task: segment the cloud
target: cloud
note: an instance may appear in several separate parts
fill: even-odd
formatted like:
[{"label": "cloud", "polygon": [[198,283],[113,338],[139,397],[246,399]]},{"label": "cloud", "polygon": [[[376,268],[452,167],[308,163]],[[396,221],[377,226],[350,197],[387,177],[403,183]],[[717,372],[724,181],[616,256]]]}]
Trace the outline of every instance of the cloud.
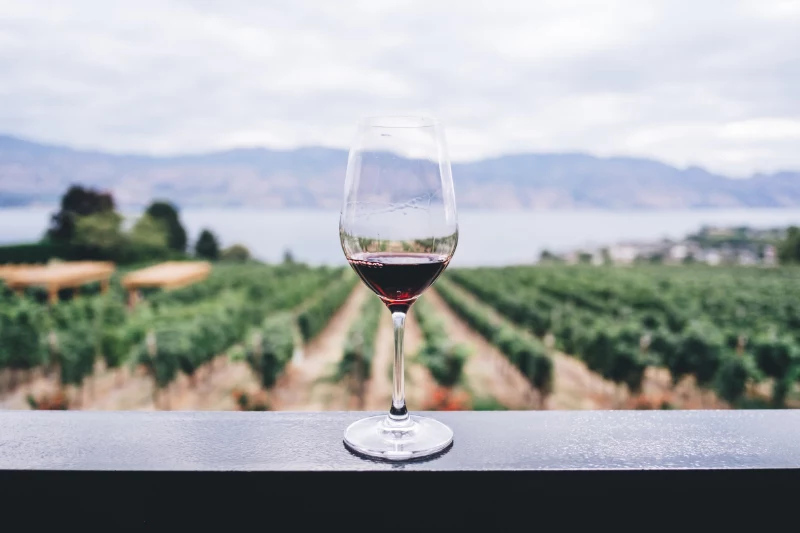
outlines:
[{"label": "cloud", "polygon": [[184,153],[252,144],[288,148],[302,145],[349,146],[358,117],[378,113],[432,113],[446,122],[451,156],[459,161],[518,151],[586,151],[602,155],[650,156],[678,165],[694,164],[736,175],[800,167],[796,130],[800,115],[800,12],[798,2],[749,0],[549,1],[310,1],[254,2],[239,1],[89,0],[27,2],[0,0],[0,127],[4,132],[48,141],[122,152]]}]

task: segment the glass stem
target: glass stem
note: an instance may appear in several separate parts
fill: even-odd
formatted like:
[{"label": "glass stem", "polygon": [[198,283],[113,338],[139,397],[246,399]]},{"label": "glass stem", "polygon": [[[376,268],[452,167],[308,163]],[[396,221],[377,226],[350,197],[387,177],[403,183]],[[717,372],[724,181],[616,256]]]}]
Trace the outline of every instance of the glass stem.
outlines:
[{"label": "glass stem", "polygon": [[406,315],[406,311],[392,311],[392,317],[394,333],[395,347],[393,373],[393,385],[392,404],[389,415],[389,420],[394,425],[398,424],[402,425],[410,421],[409,414],[406,407],[404,385],[404,351],[403,346]]}]

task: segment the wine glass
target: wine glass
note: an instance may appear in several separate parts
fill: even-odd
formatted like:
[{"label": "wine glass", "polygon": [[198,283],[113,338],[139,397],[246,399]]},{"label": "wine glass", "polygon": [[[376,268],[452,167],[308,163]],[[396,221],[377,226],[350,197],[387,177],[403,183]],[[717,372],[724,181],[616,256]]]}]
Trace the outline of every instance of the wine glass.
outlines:
[{"label": "wine glass", "polygon": [[403,343],[406,315],[410,307],[446,268],[456,248],[458,232],[455,198],[443,127],[436,119],[422,117],[368,117],[360,121],[356,140],[349,153],[343,204],[340,219],[340,240],[347,260],[364,283],[381,298],[391,312],[394,334],[393,396],[388,415],[368,417],[351,424],[345,431],[344,442],[353,451],[373,457],[394,460],[416,459],[442,451],[453,441],[453,431],[444,424],[431,418],[410,415],[405,404]]}]

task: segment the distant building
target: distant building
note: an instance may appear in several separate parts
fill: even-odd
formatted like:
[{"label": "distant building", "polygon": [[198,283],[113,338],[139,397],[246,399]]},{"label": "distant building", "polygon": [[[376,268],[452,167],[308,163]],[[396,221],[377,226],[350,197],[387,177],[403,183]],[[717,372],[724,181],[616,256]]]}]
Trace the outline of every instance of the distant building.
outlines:
[{"label": "distant building", "polygon": [[575,250],[562,256],[568,263],[590,263],[596,265],[611,263],[619,265],[629,265],[641,262],[649,262],[671,264],[681,264],[693,262],[699,262],[714,266],[721,265],[776,265],[778,261],[776,246],[767,243],[770,239],[774,242],[778,230],[754,230],[747,228],[734,228],[706,227],[698,234],[679,241],[668,239],[652,242],[621,242],[604,248],[587,250]]},{"label": "distant building", "polygon": [[758,264],[758,258],[756,254],[749,250],[741,250],[738,255],[738,264],[747,266],[754,265]]},{"label": "distant building", "polygon": [[633,263],[639,255],[639,250],[637,246],[633,244],[620,244],[609,247],[609,256],[614,263],[627,264]]},{"label": "distant building", "polygon": [[690,255],[690,251],[688,246],[684,244],[678,244],[671,246],[667,256],[669,260],[676,262],[682,262]]},{"label": "distant building", "polygon": [[717,266],[722,262],[723,258],[722,254],[716,250],[708,250],[704,255],[704,259],[707,264],[713,266]]},{"label": "distant building", "polygon": [[577,251],[571,251],[563,255],[563,257],[564,261],[568,264],[577,264],[579,261],[579,252]]},{"label": "distant building", "polygon": [[765,246],[763,253],[763,263],[769,266],[773,266],[777,264],[777,251],[774,245],[769,244]]}]

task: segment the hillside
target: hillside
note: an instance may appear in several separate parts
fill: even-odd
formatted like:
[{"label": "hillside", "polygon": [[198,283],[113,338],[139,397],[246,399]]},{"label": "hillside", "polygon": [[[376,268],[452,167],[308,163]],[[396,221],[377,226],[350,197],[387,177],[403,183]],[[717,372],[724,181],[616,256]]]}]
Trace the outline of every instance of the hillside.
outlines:
[{"label": "hillside", "polygon": [[[274,208],[311,207],[335,209],[339,207],[347,158],[346,150],[322,148],[305,148],[283,151],[260,148],[248,148],[198,155],[159,157],[136,155],[117,155],[42,144],[0,135],[0,206],[54,203],[69,184],[78,183],[112,190],[121,205],[136,206],[144,204],[156,197],[169,198],[183,206],[241,206]],[[476,162],[452,164],[459,207],[479,208],[532,209],[606,208],[790,207],[800,206],[800,172],[785,172],[742,179],[732,179],[694,167],[679,169],[653,160],[621,157],[603,158],[578,153],[552,154],[526,153],[499,157]]]}]

